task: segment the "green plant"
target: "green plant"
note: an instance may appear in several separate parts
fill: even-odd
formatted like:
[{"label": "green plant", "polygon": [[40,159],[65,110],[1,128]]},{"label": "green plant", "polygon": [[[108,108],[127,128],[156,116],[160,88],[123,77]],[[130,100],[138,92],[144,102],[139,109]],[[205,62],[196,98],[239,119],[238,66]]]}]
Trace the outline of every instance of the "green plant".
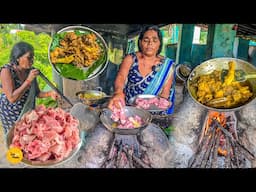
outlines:
[{"label": "green plant", "polygon": [[[52,67],[49,62],[48,57],[48,47],[50,43],[52,38],[48,34],[44,33],[36,34],[32,31],[23,30],[21,24],[0,24],[0,53],[1,51],[0,58],[0,67],[9,62],[9,58],[11,50],[15,43],[20,41],[24,41],[30,43],[34,48],[35,53],[33,66],[39,69],[51,82],[53,79]],[[37,99],[37,104],[43,104],[47,106],[56,106],[56,102],[50,98],[43,99]],[[39,77],[37,78],[39,85],[40,90],[48,90],[46,83]],[[11,33],[13,29],[15,33]]]},{"label": "green plant", "polygon": [[172,135],[171,134],[174,130],[175,129],[174,126],[170,125],[169,127],[163,129],[166,135],[168,136]]}]

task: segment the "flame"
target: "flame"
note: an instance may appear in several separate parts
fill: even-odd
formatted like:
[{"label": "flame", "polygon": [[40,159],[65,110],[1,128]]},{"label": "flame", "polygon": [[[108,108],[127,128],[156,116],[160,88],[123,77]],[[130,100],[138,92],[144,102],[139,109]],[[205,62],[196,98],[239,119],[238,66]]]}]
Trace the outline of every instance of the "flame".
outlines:
[{"label": "flame", "polygon": [[[213,119],[217,120],[223,127],[226,123],[226,117],[225,112],[209,111],[208,114],[208,118],[206,122],[205,128],[204,135],[206,135],[210,126],[212,123]],[[215,131],[219,131],[219,127],[218,129]]]},{"label": "flame", "polygon": [[[219,112],[213,111],[209,111],[208,116],[208,118],[206,124],[205,135],[207,132],[209,127],[212,123],[212,122],[214,119],[218,121],[223,127],[225,126],[227,118],[226,120],[226,117],[225,112]],[[219,146],[217,150],[218,154],[218,155],[225,156],[227,156],[227,150],[220,147]],[[216,132],[221,131],[218,127],[216,130]]]}]

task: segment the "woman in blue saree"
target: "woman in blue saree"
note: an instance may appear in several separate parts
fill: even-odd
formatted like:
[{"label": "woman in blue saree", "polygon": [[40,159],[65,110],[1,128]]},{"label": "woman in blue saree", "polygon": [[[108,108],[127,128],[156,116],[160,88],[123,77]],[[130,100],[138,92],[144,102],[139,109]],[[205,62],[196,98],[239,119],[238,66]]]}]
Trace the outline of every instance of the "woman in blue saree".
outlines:
[{"label": "woman in blue saree", "polygon": [[139,94],[151,94],[160,96],[169,100],[171,105],[163,114],[172,114],[174,110],[175,88],[174,90],[175,82],[175,63],[170,59],[166,57],[159,55],[161,51],[162,47],[162,36],[161,32],[157,26],[148,26],[140,33],[138,41],[139,51],[135,53],[132,53],[126,56],[120,66],[117,76],[115,80],[115,90],[114,95],[110,101],[108,107],[112,110],[114,106],[118,107],[118,102],[121,102],[123,106],[128,103],[129,99]]}]

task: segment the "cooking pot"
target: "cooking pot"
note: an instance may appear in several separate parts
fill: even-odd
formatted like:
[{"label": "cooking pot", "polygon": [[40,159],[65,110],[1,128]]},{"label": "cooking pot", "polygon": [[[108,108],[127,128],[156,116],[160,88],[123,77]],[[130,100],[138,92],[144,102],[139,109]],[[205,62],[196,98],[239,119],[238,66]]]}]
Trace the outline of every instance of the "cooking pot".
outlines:
[{"label": "cooking pot", "polygon": [[95,90],[91,90],[81,91],[77,92],[76,95],[83,103],[90,106],[103,104],[108,101],[111,97],[104,92],[103,92],[101,87],[96,87]]},{"label": "cooking pot", "polygon": [[252,91],[253,95],[247,102],[241,105],[236,107],[226,108],[216,108],[207,106],[201,103],[197,100],[196,92],[195,88],[191,85],[199,76],[209,74],[213,72],[215,70],[221,71],[223,69],[229,69],[228,65],[229,61],[235,61],[236,63],[235,69],[240,69],[247,73],[255,73],[256,71],[256,67],[251,64],[250,63],[240,59],[234,58],[222,57],[224,58],[217,58],[208,60],[195,67],[191,72],[187,80],[186,84],[189,94],[196,103],[201,106],[209,110],[224,112],[233,111],[237,111],[250,104],[255,101],[256,93],[256,79],[249,79],[244,83],[249,86],[251,91]]},{"label": "cooking pot", "polygon": [[181,64],[177,65],[175,69],[176,75],[176,82],[178,83],[182,83],[186,82],[186,80],[188,77],[191,71],[192,70],[190,66],[186,64]]},{"label": "cooking pot", "polygon": [[128,118],[130,117],[134,117],[136,115],[142,118],[143,119],[143,123],[140,127],[132,128],[119,128],[114,126],[115,124],[115,123],[111,117],[112,113],[112,111],[111,110],[107,108],[103,109],[101,115],[100,114],[100,119],[103,125],[110,131],[118,134],[127,135],[134,135],[139,134],[142,130],[146,128],[150,122],[151,122],[152,118],[151,114],[147,111],[143,109],[140,109],[135,107],[129,106],[125,106],[124,109],[125,116]]}]

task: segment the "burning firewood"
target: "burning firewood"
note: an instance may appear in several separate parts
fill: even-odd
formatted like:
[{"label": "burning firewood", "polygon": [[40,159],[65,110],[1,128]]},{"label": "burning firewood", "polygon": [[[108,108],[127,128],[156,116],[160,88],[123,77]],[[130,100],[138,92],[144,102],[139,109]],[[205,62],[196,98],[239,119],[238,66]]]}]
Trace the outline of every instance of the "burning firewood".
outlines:
[{"label": "burning firewood", "polygon": [[219,155],[223,156],[227,156],[227,150],[223,149],[220,147],[218,147],[218,151],[217,149]]},{"label": "burning firewood", "polygon": [[[241,167],[244,165],[246,156],[250,156],[250,158],[255,158],[254,154],[247,149],[244,145],[239,142],[236,130],[236,122],[234,113],[226,113],[222,112],[222,113],[210,111],[206,117],[204,125],[201,135],[199,139],[199,145],[196,152],[189,162],[189,167],[211,167],[216,168],[219,166],[228,168],[229,167]],[[218,165],[218,159],[222,159],[221,161],[221,165]]]},{"label": "burning firewood", "polygon": [[137,137],[133,135],[120,135],[116,134],[116,136],[111,146],[109,154],[107,159],[103,165],[102,167],[107,168],[150,168],[150,162],[145,150],[143,150],[144,148],[142,145],[141,150],[138,143]]}]

